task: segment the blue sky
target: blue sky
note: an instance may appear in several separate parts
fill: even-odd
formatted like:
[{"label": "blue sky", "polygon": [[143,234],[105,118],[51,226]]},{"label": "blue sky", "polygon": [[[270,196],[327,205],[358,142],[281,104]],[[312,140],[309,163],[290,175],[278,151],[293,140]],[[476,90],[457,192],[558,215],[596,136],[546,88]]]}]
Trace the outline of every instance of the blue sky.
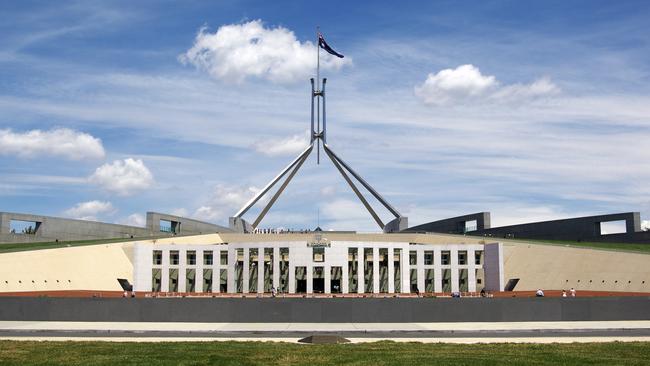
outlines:
[{"label": "blue sky", "polygon": [[[142,225],[145,211],[170,212],[222,224],[306,145],[309,122],[309,83],[315,66],[315,27],[319,24],[330,45],[347,57],[338,61],[324,55],[322,75],[328,77],[328,133],[330,146],[415,224],[478,211],[491,211],[493,225],[615,212],[640,211],[644,220],[650,217],[650,64],[650,4],[643,1],[492,1],[374,2],[370,4],[345,2],[191,1],[81,1],[77,2],[7,1],[0,6],[0,211],[25,212]],[[320,211],[320,224],[327,229],[378,230],[330,162],[317,165],[310,159],[262,224],[267,227],[314,228]]]}]

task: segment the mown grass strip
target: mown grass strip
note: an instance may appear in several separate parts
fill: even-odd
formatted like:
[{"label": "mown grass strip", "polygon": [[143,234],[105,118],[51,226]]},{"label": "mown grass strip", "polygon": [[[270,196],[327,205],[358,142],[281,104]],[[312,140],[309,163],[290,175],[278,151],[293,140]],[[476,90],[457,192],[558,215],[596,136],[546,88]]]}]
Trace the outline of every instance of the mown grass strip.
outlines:
[{"label": "mown grass strip", "polygon": [[556,365],[647,365],[650,359],[650,342],[632,342],[552,344],[432,344],[383,342],[356,344],[326,345],[304,345],[284,343],[251,342],[124,343],[102,342],[60,342],[0,341],[0,364],[5,365],[183,365],[310,365],[451,365]]}]

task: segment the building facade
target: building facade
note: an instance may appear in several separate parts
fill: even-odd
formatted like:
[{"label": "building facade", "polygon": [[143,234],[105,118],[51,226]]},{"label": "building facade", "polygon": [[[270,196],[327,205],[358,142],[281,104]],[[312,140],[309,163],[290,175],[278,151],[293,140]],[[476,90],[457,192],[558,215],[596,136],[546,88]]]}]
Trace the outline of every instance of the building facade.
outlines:
[{"label": "building facade", "polygon": [[503,290],[503,264],[501,244],[425,244],[397,242],[327,241],[318,237],[311,241],[258,241],[200,245],[166,244],[136,244],[134,250],[134,290],[142,292],[204,293],[270,293],[274,287],[279,293],[369,294],[477,292],[484,288],[491,291]]}]

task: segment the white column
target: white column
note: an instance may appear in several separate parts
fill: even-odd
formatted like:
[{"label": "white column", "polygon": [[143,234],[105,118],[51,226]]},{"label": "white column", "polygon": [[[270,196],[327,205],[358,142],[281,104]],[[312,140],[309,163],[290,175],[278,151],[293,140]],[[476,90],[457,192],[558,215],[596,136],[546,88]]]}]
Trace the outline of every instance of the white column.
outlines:
[{"label": "white column", "polygon": [[[290,255],[289,266],[289,293],[291,294],[295,294],[296,292],[296,280],[295,276],[296,268],[294,264],[294,259],[293,261]],[[290,248],[290,252],[291,254],[291,250]]]},{"label": "white column", "polygon": [[348,254],[347,249],[346,247],[345,260],[345,261],[343,265],[342,264],[341,289],[342,293],[346,294],[349,293],[349,281]]},{"label": "white column", "polygon": [[358,252],[357,279],[358,294],[359,292],[360,294],[365,292],[365,288],[364,255],[365,257],[364,249],[363,247],[359,247],[357,248]]},{"label": "white column", "polygon": [[263,293],[264,291],[264,271],[265,273],[264,264],[264,248],[258,248],[258,277],[257,292],[259,293]]},{"label": "white column", "polygon": [[312,294],[313,292],[313,268],[310,264],[309,266],[306,266],[307,274],[306,272],[307,286],[307,292],[308,294]]},{"label": "white column", "polygon": [[[169,258],[170,252],[168,249],[159,249],[163,251],[162,252],[163,257],[162,258],[161,285],[161,292],[169,292],[169,272],[170,262]],[[156,246],[154,244],[154,250],[156,250]]]},{"label": "white column", "polygon": [[227,293],[236,293],[237,288],[235,276],[235,268],[237,260],[237,248],[231,248],[229,244],[228,250],[228,254],[227,275],[228,276],[227,283]]},{"label": "white column", "polygon": [[[203,276],[204,260],[203,255],[205,250],[196,250],[196,264],[195,269],[196,267],[195,280],[195,292],[200,293],[198,292],[203,292]],[[214,259],[214,251],[213,253],[213,261]]]},{"label": "white column", "polygon": [[374,248],[373,246],[373,293],[379,293],[379,287],[380,283],[379,274],[379,248],[375,246]]},{"label": "white column", "polygon": [[323,266],[324,276],[324,293],[328,293],[327,294],[331,293],[331,267],[329,266]]},{"label": "white column", "polygon": [[442,279],[441,258],[441,254],[442,250],[439,248],[435,248],[434,251],[434,292],[438,293],[442,293]]},{"label": "white column", "polygon": [[410,247],[408,244],[404,246],[403,245],[402,250],[401,265],[402,293],[410,293]]},{"label": "white column", "polygon": [[395,292],[395,288],[394,284],[395,280],[394,261],[394,249],[392,246],[388,248],[388,291],[389,293],[393,293]]},{"label": "white column", "polygon": [[186,276],[187,260],[186,256],[187,256],[186,250],[179,250],[179,264],[178,289],[179,292],[186,292]]},{"label": "white column", "polygon": [[474,263],[475,250],[473,249],[469,249],[468,252],[467,266],[468,270],[468,291],[471,292],[476,292],[476,273],[475,268],[476,270],[475,261]]},{"label": "white column", "polygon": [[249,293],[249,278],[250,273],[249,268],[250,252],[250,248],[246,247],[244,248],[243,263],[243,270],[242,279],[243,277],[242,292],[245,293]]},{"label": "white column", "polygon": [[425,281],[424,274],[425,276],[424,265],[424,253],[422,248],[418,248],[417,251],[417,283],[418,289],[420,293],[424,293],[425,291]]},{"label": "white column", "polygon": [[280,265],[279,267],[280,259],[280,250],[278,246],[273,247],[273,277],[272,282],[274,287],[278,290],[280,283]]},{"label": "white column", "polygon": [[459,290],[459,275],[458,270],[459,272],[458,259],[458,252],[457,247],[453,247],[450,252],[451,258],[451,286],[452,292],[458,292]]}]

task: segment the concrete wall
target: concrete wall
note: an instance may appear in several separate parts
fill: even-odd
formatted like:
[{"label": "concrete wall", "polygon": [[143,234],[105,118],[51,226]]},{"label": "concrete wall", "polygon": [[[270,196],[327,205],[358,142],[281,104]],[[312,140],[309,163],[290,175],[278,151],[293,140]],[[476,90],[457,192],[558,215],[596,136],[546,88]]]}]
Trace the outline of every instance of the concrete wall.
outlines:
[{"label": "concrete wall", "polygon": [[160,220],[166,220],[174,223],[178,223],[180,228],[174,234],[181,235],[198,235],[219,232],[228,232],[233,231],[228,228],[221,226],[183,217],[161,213],[153,212],[147,212],[147,223],[146,227],[153,232],[160,232]]},{"label": "concrete wall", "polygon": [[378,299],[324,298],[260,299],[225,298],[191,299],[145,299],[41,298],[0,298],[0,321],[103,321],[166,322],[259,322],[263,323],[284,322],[299,322],[310,323],[323,322],[336,323],[457,322],[574,321],[641,320],[650,320],[650,297],[577,298],[469,298],[451,299],[393,298]]},{"label": "concrete wall", "polygon": [[[115,224],[38,215],[4,212],[0,212],[0,243],[20,243],[43,242],[66,241],[124,238],[136,238],[178,235],[192,235],[219,232],[230,232],[228,228],[181,217],[152,212],[147,212],[147,224],[146,228]],[[10,233],[10,224],[11,220],[31,221],[39,223],[35,234]],[[160,219],[178,222],[180,229],[175,233],[160,232]]]},{"label": "concrete wall", "polygon": [[[436,221],[406,229],[407,232],[429,232],[452,233],[463,233],[459,226],[466,221],[477,220],[478,226],[476,231],[467,232],[468,235],[486,236],[498,238],[577,241],[590,242],[617,242],[650,244],[650,231],[641,231],[639,212],[632,212],[592,216],[513,225],[491,228],[489,224],[490,214],[485,212]],[[626,221],[626,233],[601,235],[600,223],[611,221],[622,221]],[[488,222],[482,226],[481,222]]]},{"label": "concrete wall", "polygon": [[406,229],[404,232],[430,232],[445,233],[460,234],[465,233],[465,222],[470,221],[477,220],[477,230],[489,229],[491,226],[490,212],[479,212],[481,213],[470,214],[431,222]]}]

